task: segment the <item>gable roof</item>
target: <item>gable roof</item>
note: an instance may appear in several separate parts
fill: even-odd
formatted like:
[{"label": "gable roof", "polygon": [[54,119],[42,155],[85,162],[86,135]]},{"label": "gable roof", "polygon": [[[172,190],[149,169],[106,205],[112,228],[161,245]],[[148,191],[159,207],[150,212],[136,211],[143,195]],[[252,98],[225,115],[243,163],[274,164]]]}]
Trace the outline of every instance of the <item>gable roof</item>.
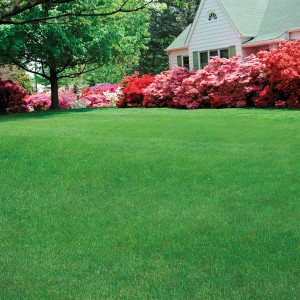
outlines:
[{"label": "gable roof", "polygon": [[241,35],[246,36],[252,37],[257,35],[264,18],[267,7],[270,0],[250,0],[252,1],[246,0],[219,0],[221,4],[225,10],[235,26]]},{"label": "gable roof", "polygon": [[300,0],[270,0],[267,7],[258,33],[253,39],[246,44],[262,41],[277,39],[287,31],[294,28],[300,28]]},{"label": "gable roof", "polygon": [[187,38],[189,34],[191,27],[192,24],[189,24],[182,33],[167,47],[166,51],[171,50],[186,48],[187,48],[186,43]]},{"label": "gable roof", "polygon": [[[300,28],[300,0],[222,0],[218,0],[234,26],[241,36],[245,37],[249,37],[250,40],[244,43],[249,45],[260,42],[277,39],[283,35],[287,31],[293,28]],[[166,50],[171,50],[179,48],[186,48],[188,43],[195,28],[195,24],[198,19],[205,1],[209,0],[201,0],[197,13],[194,20],[193,24],[188,26],[182,33]]]}]

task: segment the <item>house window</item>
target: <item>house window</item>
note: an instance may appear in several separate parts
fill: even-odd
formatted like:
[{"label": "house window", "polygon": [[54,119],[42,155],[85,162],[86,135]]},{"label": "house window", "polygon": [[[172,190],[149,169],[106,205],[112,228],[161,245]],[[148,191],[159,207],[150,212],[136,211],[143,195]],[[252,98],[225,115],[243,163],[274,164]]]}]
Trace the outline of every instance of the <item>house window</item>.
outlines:
[{"label": "house window", "polygon": [[183,59],[183,67],[184,67],[188,69],[189,69],[189,56],[184,56]]},{"label": "house window", "polygon": [[222,58],[227,58],[228,60],[229,56],[229,49],[221,49],[219,50],[220,54],[219,56]]},{"label": "house window", "polygon": [[217,16],[215,12],[210,12],[208,15],[208,21],[210,21],[217,20]]},{"label": "house window", "polygon": [[180,67],[184,67],[188,69],[189,69],[189,56],[183,56],[179,55],[181,56],[177,56],[177,65]]},{"label": "house window", "polygon": [[223,49],[217,49],[205,51],[200,52],[200,69],[203,69],[208,63],[208,62],[212,57],[217,56],[221,58],[229,58],[235,56],[235,51],[231,53],[230,49],[233,47],[234,47],[235,50],[235,46],[232,46],[231,47]]},{"label": "house window", "polygon": [[209,54],[210,58],[214,57],[215,56],[219,56],[218,50],[213,50],[209,51]]},{"label": "house window", "polygon": [[208,63],[208,52],[206,51],[204,52],[200,52],[200,68],[203,69]]}]

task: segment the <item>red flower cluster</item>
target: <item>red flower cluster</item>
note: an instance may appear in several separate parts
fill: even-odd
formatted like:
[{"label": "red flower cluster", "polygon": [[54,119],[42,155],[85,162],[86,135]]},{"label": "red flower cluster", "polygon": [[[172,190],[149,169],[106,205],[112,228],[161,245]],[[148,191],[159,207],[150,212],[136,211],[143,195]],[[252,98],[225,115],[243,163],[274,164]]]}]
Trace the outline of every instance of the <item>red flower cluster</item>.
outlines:
[{"label": "red flower cluster", "polygon": [[127,76],[123,79],[121,83],[121,87],[123,95],[122,95],[120,100],[115,104],[119,107],[141,107],[143,103],[145,95],[144,90],[153,82],[155,77],[150,75],[146,74],[140,77],[138,72],[133,72],[135,73],[131,76]]},{"label": "red flower cluster", "polygon": [[260,94],[258,99],[255,101],[255,105],[261,107],[281,107],[300,108],[300,40],[293,42],[284,42],[278,46],[279,47],[268,52],[265,51],[258,53],[258,57],[265,66],[265,71],[268,77],[268,82],[267,84]]}]

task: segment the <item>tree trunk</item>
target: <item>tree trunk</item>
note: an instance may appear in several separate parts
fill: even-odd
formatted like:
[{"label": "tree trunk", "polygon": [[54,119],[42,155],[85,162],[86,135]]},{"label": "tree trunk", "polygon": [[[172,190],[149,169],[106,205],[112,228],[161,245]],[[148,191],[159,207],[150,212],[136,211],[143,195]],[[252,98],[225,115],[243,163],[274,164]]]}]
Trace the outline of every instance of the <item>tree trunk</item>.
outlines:
[{"label": "tree trunk", "polygon": [[51,104],[50,109],[53,110],[58,110],[60,109],[58,95],[58,80],[57,76],[56,69],[55,67],[51,67],[50,70],[50,74],[51,92]]}]

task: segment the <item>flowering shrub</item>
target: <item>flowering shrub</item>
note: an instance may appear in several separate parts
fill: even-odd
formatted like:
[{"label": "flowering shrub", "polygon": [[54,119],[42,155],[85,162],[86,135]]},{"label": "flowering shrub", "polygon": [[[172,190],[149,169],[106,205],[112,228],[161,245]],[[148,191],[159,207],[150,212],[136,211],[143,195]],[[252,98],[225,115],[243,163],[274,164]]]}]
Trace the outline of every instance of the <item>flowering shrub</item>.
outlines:
[{"label": "flowering shrub", "polygon": [[120,87],[119,84],[103,83],[99,83],[101,84],[96,84],[96,85],[90,88],[92,92],[96,91],[100,89],[103,91],[101,92],[109,92],[113,93],[117,91],[119,88]]},{"label": "flowering shrub", "polygon": [[277,49],[273,49],[267,53],[266,51],[258,53],[258,57],[265,65],[265,69],[268,76],[268,83],[255,101],[255,105],[259,107],[267,107],[271,106],[280,107],[288,107],[299,108],[300,106],[300,40],[296,41],[286,41],[279,45]]},{"label": "flowering shrub", "polygon": [[[49,110],[51,103],[51,91],[44,91],[43,93],[37,94],[27,95],[24,99],[28,108],[29,112],[30,111]],[[72,103],[78,103],[76,94],[72,91],[71,90],[59,89],[58,94],[59,100],[59,104],[62,109],[69,109],[77,105]]]},{"label": "flowering shrub", "polygon": [[77,100],[77,95],[73,92],[75,91],[71,90],[59,89],[58,93],[59,99],[59,104],[62,109],[70,109],[71,107],[71,103],[76,102]]},{"label": "flowering shrub", "polygon": [[265,77],[264,66],[253,54],[246,59],[246,62],[242,62],[239,56],[228,59],[224,58],[215,57],[211,59],[209,64],[203,69],[198,71],[182,81],[182,85],[176,89],[173,102],[175,106],[184,108],[219,107],[244,107],[251,104],[251,102],[263,88],[266,76]]},{"label": "flowering shrub", "polygon": [[24,99],[26,102],[29,111],[34,111],[47,110],[50,108],[51,102],[51,93],[50,91],[46,91],[39,94],[37,94],[27,95]]},{"label": "flowering shrub", "polygon": [[120,92],[120,87],[118,84],[102,83],[96,85],[92,87],[86,87],[82,92],[81,96],[81,100],[87,103],[87,107],[103,107],[116,105],[116,103],[118,100],[121,93]]},{"label": "flowering shrub", "polygon": [[161,107],[166,106],[173,107],[173,98],[175,94],[175,90],[182,84],[182,81],[190,76],[190,72],[185,68],[175,66],[170,70],[161,72],[160,74],[156,75],[154,81],[144,90],[145,96],[143,103],[143,107]]},{"label": "flowering shrub", "polygon": [[70,103],[70,109],[84,108],[88,107],[87,106],[90,102],[86,100],[83,100],[79,99],[75,101]]},{"label": "flowering shrub", "polygon": [[139,73],[138,72],[134,72],[134,74],[130,76],[127,76],[122,80],[121,85],[121,89],[123,94],[120,98],[120,99],[121,100],[116,103],[118,107],[125,107],[129,106],[134,107],[141,107],[144,100],[144,95],[145,97],[144,91],[154,80],[155,77],[150,75],[146,74],[141,77],[139,77]]},{"label": "flowering shrub", "polygon": [[110,106],[109,102],[108,102],[106,97],[102,94],[90,94],[86,96],[81,98],[82,101],[86,101],[87,105],[87,107],[93,108],[100,107],[106,107]]},{"label": "flowering shrub", "polygon": [[26,112],[27,110],[26,104],[23,100],[23,98],[26,94],[26,92],[21,90],[21,88],[10,80],[4,80],[0,79],[0,113],[4,113],[8,112],[13,113],[22,112]]}]

